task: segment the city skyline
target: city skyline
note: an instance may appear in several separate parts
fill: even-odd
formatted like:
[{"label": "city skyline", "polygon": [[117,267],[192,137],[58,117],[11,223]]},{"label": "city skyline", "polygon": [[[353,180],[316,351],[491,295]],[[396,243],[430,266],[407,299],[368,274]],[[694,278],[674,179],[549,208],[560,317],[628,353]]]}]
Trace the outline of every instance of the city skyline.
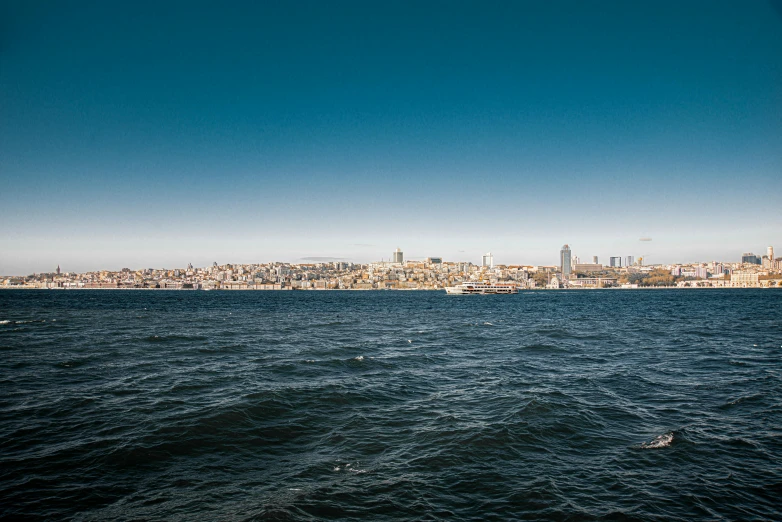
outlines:
[{"label": "city skyline", "polygon": [[[200,263],[186,262],[165,266],[157,266],[146,264],[134,265],[126,262],[121,266],[101,267],[82,270],[62,268],[59,262],[54,270],[50,268],[34,272],[13,274],[0,272],[0,277],[9,276],[22,276],[40,273],[84,273],[104,271],[139,270],[168,270],[192,268],[207,268],[213,266],[269,264],[283,264],[298,265],[340,263],[367,265],[378,263],[403,264],[407,262],[419,263],[433,259],[448,263],[468,263],[478,267],[510,266],[557,267],[561,273],[566,262],[568,267],[567,276],[578,265],[590,268],[590,264],[611,268],[625,268],[629,266],[659,266],[690,265],[710,263],[741,264],[747,263],[761,265],[767,259],[774,260],[779,258],[774,256],[774,247],[770,245],[759,255],[749,251],[744,252],[736,259],[715,259],[683,260],[672,262],[656,262],[643,256],[625,255],[616,256],[582,255],[570,248],[570,244],[564,244],[558,252],[558,259],[552,263],[532,263],[521,260],[502,260],[496,263],[492,252],[483,253],[478,260],[463,257],[464,251],[460,251],[462,257],[449,258],[433,254],[421,256],[408,254],[398,246],[390,255],[364,260],[325,256],[308,256],[293,260],[277,259],[258,259],[247,261],[225,260]],[[645,238],[646,242],[652,238]],[[368,247],[372,245],[362,245]]]},{"label": "city skyline", "polygon": [[762,253],[769,244],[782,244],[782,225],[773,208],[782,173],[782,11],[777,0],[740,5],[729,1],[643,4],[612,2],[595,6],[579,2],[535,3],[401,3],[378,5],[356,2],[285,4],[180,5],[140,2],[131,8],[87,2],[74,5],[12,3],[4,6],[0,66],[0,275],[49,271],[57,264],[77,271],[126,266],[175,266],[188,263],[282,261],[329,258],[367,262],[391,255],[386,245],[403,246],[407,256],[476,260],[490,250],[498,263],[556,264],[559,248],[567,242],[582,260],[630,255],[657,263],[738,259],[743,251]]},{"label": "city skyline", "polygon": [[[564,245],[560,251],[560,265],[539,266],[495,264],[492,253],[483,254],[481,264],[430,257],[422,261],[405,259],[403,251],[398,247],[394,250],[392,260],[363,264],[342,261],[295,263],[216,263],[205,267],[139,268],[124,267],[120,270],[104,270],[80,273],[62,271],[59,265],[54,272],[0,278],[0,289],[46,289],[77,290],[81,289],[186,290],[445,290],[454,294],[465,294],[464,284],[487,284],[492,287],[490,293],[515,293],[519,289],[544,289],[548,290],[602,288],[632,289],[649,287],[664,288],[782,288],[782,258],[774,259],[772,246],[762,258],[745,252],[738,263],[713,262],[666,265],[645,265],[627,256],[623,265],[621,257],[610,257],[608,267],[598,263],[581,263],[579,256],[572,257],[569,245]],[[467,293],[490,291],[484,287],[478,288],[466,288]]]}]

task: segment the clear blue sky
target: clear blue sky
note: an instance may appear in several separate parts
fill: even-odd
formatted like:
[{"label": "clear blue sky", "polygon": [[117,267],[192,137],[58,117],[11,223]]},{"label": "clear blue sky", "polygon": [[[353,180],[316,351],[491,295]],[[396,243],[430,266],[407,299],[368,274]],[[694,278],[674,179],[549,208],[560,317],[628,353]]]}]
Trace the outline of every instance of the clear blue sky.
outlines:
[{"label": "clear blue sky", "polygon": [[0,275],[38,271],[158,267],[330,257],[364,261],[388,258],[398,245],[410,257],[436,256],[476,262],[490,249],[498,263],[556,264],[560,246],[568,242],[579,257],[647,254],[650,262],[738,260],[742,251],[761,253],[769,243],[782,250],[782,6],[779,1],[539,2],[227,2],[0,2]]}]

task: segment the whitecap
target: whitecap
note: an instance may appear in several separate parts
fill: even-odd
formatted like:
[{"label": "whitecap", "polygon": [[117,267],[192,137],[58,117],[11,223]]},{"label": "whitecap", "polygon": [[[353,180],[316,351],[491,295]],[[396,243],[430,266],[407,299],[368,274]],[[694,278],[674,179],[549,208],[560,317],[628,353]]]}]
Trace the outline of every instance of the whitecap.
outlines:
[{"label": "whitecap", "polygon": [[655,437],[651,442],[642,443],[640,447],[644,449],[654,449],[663,448],[669,446],[673,440],[674,436],[672,432]]},{"label": "whitecap", "polygon": [[0,324],[8,324],[12,322],[13,321],[7,320],[2,320],[1,322],[0,320]]},{"label": "whitecap", "polygon": [[333,471],[337,472],[341,470],[342,469],[338,466],[337,466],[335,467],[334,467]]},{"label": "whitecap", "polygon": [[363,361],[364,359],[364,357],[362,356],[358,356],[354,358],[355,360],[359,361]]},{"label": "whitecap", "polygon": [[493,326],[493,324],[489,322],[485,322],[482,324],[486,325]]},{"label": "whitecap", "polygon": [[412,340],[408,339],[407,341],[408,343],[412,343]]}]

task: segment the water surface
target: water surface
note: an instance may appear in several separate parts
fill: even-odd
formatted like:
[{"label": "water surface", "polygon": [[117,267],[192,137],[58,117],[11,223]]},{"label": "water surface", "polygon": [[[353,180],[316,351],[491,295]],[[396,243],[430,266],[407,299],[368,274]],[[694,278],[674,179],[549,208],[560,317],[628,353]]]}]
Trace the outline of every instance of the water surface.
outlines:
[{"label": "water surface", "polygon": [[84,520],[131,519],[414,520],[466,520],[635,518],[664,520],[782,518],[782,292],[775,290],[528,291],[514,296],[449,296],[439,292],[0,291],[0,516]]}]

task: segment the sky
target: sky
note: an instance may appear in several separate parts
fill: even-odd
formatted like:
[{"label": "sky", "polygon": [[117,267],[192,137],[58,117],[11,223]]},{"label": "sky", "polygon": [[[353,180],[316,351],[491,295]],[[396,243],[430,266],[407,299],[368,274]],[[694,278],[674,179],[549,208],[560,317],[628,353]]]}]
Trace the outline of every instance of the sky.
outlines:
[{"label": "sky", "polygon": [[632,255],[654,263],[739,260],[742,252],[764,253],[769,244],[782,248],[782,0],[617,2],[514,1],[284,2],[19,2],[0,0],[0,274],[108,269],[289,261],[343,259],[360,263],[389,258],[397,246],[411,259],[433,256],[477,263],[487,250],[502,264],[557,264],[565,242],[583,260]]}]

